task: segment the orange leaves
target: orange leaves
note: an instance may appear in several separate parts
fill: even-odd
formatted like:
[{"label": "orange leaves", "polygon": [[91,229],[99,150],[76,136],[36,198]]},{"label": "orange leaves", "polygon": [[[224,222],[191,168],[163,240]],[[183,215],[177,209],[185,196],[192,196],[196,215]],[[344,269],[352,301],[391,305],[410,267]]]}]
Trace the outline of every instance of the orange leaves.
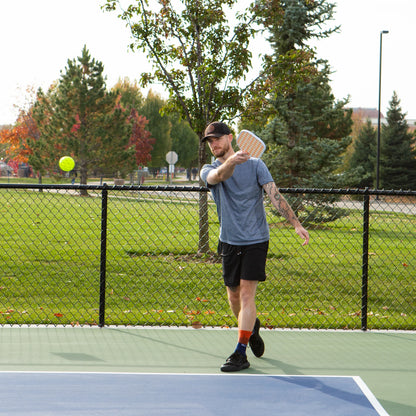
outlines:
[{"label": "orange leaves", "polygon": [[6,320],[7,319],[9,319],[13,316],[11,316],[15,311],[12,309],[8,309],[4,312],[0,311],[0,314],[4,316]]},{"label": "orange leaves", "polygon": [[[193,309],[189,309],[186,305],[183,309],[183,312],[191,322],[192,327],[195,328],[200,328],[203,326],[199,320],[198,319],[199,316],[204,315],[213,315],[216,313],[215,311],[210,309],[205,310]],[[205,303],[209,302],[209,300],[205,298],[197,297],[194,299],[198,302],[202,302]]]},{"label": "orange leaves", "polygon": [[14,158],[17,162],[22,162],[26,163],[31,152],[27,144],[27,138],[32,137],[38,133],[36,125],[31,115],[32,114],[21,113],[16,123],[13,127],[0,130],[0,143],[8,144],[9,146],[6,150],[7,155],[12,159]]}]

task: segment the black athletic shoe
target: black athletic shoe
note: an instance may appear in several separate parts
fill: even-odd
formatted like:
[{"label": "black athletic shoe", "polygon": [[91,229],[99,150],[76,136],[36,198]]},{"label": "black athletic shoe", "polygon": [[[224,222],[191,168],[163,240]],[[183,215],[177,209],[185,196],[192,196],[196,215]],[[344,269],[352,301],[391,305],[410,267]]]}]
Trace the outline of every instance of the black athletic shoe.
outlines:
[{"label": "black athletic shoe", "polygon": [[250,337],[249,341],[249,345],[251,349],[256,357],[261,357],[264,353],[265,348],[264,343],[262,339],[259,334],[260,325],[260,321],[257,317],[256,320],[252,335]]},{"label": "black athletic shoe", "polygon": [[248,368],[250,365],[248,361],[246,356],[242,355],[239,351],[235,351],[232,355],[228,357],[226,361],[221,367],[221,371],[226,372],[233,372],[242,370]]}]

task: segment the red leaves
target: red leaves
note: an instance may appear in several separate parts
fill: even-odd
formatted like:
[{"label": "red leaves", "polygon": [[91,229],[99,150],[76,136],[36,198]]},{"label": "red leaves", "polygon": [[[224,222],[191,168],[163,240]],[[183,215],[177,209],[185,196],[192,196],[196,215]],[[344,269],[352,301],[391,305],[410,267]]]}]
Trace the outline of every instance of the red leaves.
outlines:
[{"label": "red leaves", "polygon": [[156,140],[151,137],[151,133],[145,128],[149,121],[145,117],[138,114],[137,110],[132,109],[130,115],[128,119],[133,124],[132,133],[129,144],[135,147],[136,153],[135,151],[136,162],[138,166],[146,166],[150,162],[151,158],[151,152],[153,149],[153,145]]},{"label": "red leaves", "polygon": [[72,127],[70,131],[72,132],[70,133],[76,133],[79,129],[81,127],[81,123],[78,113],[75,117],[75,120],[76,122]]}]

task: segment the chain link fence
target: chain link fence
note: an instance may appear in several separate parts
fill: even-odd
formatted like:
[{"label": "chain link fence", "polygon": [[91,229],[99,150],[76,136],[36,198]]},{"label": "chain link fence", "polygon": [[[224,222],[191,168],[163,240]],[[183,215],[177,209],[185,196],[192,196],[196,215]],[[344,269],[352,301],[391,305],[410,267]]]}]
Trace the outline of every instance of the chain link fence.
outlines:
[{"label": "chain link fence", "polygon": [[[101,325],[237,326],[229,308],[221,274],[221,264],[216,252],[219,225],[215,207],[206,188],[166,186],[18,185],[0,184],[0,325],[44,324],[51,325]],[[274,210],[266,198],[265,203],[271,235],[267,267],[267,281],[259,285],[257,299],[258,313],[263,325],[272,328],[416,329],[416,264],[415,260],[416,192],[354,190],[281,189],[310,233],[310,244],[304,247],[292,228]],[[208,224],[201,224],[201,205],[207,212]],[[210,243],[201,246],[201,228],[209,235],[202,236]],[[200,205],[206,194],[209,203]]]}]

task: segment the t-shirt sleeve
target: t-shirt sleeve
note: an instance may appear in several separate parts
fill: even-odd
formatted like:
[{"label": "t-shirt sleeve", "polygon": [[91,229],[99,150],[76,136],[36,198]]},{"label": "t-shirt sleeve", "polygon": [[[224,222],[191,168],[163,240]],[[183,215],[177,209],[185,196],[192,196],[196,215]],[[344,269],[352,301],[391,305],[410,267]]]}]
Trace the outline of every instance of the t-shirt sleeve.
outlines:
[{"label": "t-shirt sleeve", "polygon": [[257,169],[258,182],[260,186],[263,186],[268,183],[273,182],[273,178],[267,167],[264,162],[260,159],[259,160],[259,161]]},{"label": "t-shirt sleeve", "polygon": [[200,177],[204,182],[207,186],[208,185],[207,181],[207,177],[210,171],[214,169],[214,167],[213,165],[205,164],[201,169],[200,173]]}]

